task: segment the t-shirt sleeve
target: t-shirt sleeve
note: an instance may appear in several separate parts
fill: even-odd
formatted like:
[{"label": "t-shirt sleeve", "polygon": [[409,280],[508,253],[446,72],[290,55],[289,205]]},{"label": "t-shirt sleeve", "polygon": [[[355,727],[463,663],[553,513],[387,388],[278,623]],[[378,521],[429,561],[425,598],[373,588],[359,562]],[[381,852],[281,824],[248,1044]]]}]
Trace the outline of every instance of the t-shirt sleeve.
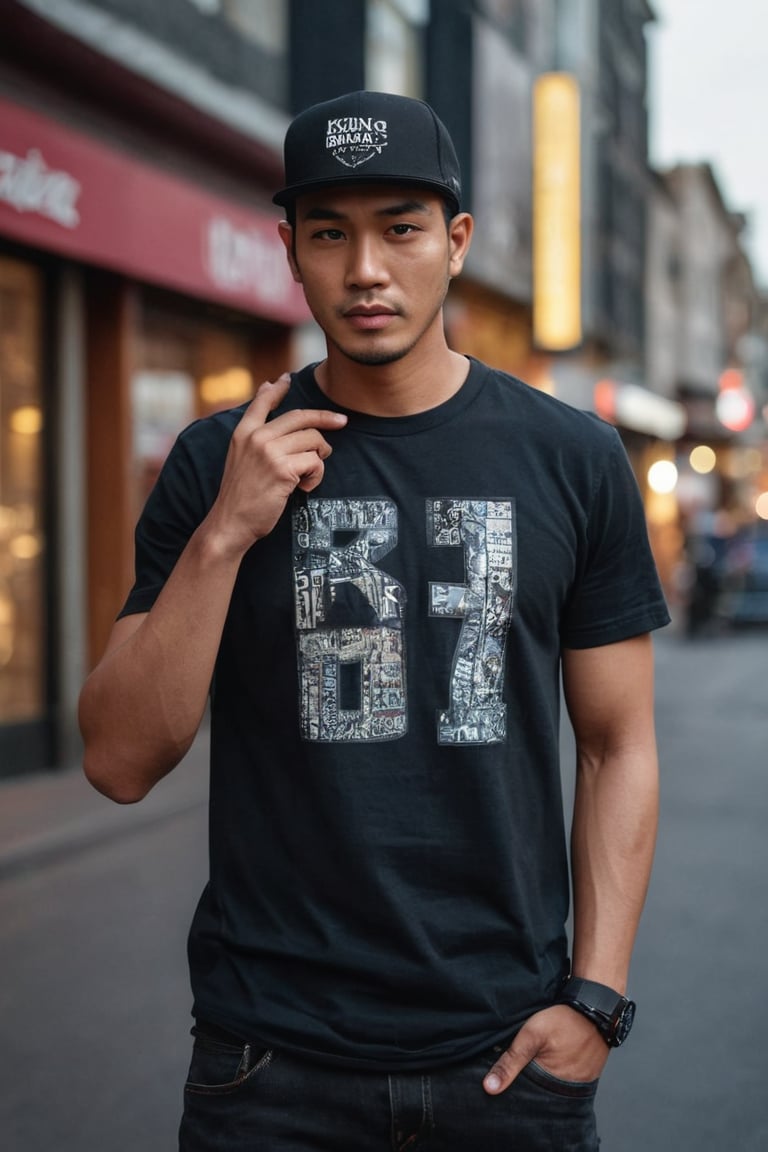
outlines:
[{"label": "t-shirt sleeve", "polygon": [[584,648],[614,643],[666,625],[670,619],[648,538],[645,514],[639,489],[618,433],[611,429],[612,444],[601,473],[587,518],[586,535],[578,567],[578,574],[561,621],[561,644],[569,648]]},{"label": "t-shirt sleeve", "polygon": [[175,443],[148,498],[135,530],[135,582],[118,616],[146,612],[150,610],[194,531],[206,515],[209,507],[193,457],[182,433]]}]

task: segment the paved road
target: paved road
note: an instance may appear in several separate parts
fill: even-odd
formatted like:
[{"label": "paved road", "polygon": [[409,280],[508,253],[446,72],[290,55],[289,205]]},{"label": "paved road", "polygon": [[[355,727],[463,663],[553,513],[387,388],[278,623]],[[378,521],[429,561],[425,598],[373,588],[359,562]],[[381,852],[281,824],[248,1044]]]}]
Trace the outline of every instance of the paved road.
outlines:
[{"label": "paved road", "polygon": [[[764,1080],[768,1071],[768,1001],[764,995],[768,949],[768,708],[768,632],[686,642],[664,635],[658,643],[658,726],[663,765],[663,813],[655,874],[633,966],[633,991],[640,1005],[631,1041],[611,1058],[597,1102],[605,1152],[765,1152],[768,1146]],[[127,821],[109,839],[40,860],[38,866],[0,876],[0,1146],[12,1152],[173,1152],[188,1046],[189,1003],[184,936],[205,872],[205,811],[187,806],[181,813],[134,826]]]}]

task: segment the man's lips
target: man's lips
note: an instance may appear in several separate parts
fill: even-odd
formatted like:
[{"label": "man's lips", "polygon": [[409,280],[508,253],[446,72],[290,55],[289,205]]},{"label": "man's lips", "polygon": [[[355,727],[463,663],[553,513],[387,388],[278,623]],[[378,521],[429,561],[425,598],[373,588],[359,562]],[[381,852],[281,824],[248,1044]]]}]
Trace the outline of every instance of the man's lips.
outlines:
[{"label": "man's lips", "polygon": [[383,305],[374,304],[372,305],[356,305],[344,311],[343,315],[352,327],[358,330],[378,330],[387,326],[397,314],[395,310]]}]

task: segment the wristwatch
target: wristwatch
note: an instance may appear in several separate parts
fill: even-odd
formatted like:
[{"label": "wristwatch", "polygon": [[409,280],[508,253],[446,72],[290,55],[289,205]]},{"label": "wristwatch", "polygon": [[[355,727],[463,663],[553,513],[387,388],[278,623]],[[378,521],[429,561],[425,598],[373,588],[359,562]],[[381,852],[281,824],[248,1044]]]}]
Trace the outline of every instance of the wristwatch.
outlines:
[{"label": "wristwatch", "polygon": [[558,1003],[565,1003],[588,1018],[594,1023],[609,1046],[618,1047],[624,1043],[632,1027],[636,1009],[635,1003],[609,987],[601,984],[577,977],[570,977],[564,985],[558,997]]}]

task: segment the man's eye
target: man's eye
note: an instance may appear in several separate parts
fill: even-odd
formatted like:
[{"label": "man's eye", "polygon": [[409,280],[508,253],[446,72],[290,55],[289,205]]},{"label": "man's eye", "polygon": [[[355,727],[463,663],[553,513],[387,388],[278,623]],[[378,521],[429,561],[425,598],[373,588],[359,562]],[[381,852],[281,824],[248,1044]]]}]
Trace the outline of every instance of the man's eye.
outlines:
[{"label": "man's eye", "polygon": [[418,228],[414,225],[410,223],[399,223],[392,226],[392,231],[397,235],[405,235],[411,232],[418,231]]},{"label": "man's eye", "polygon": [[314,234],[315,238],[325,239],[333,241],[342,239],[344,235],[342,231],[337,229],[328,228],[326,229],[320,230]]}]

